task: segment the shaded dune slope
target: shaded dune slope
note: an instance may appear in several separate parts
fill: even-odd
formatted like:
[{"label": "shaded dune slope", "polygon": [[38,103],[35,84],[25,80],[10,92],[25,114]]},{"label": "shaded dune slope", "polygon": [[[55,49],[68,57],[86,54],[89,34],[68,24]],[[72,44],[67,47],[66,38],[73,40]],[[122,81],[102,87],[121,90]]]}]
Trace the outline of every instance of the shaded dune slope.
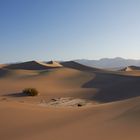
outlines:
[{"label": "shaded dune slope", "polygon": [[66,61],[68,62],[63,62],[60,64],[64,66],[64,67],[76,69],[82,71],[100,71],[100,69],[96,68],[89,67],[73,61]]},{"label": "shaded dune slope", "polygon": [[8,70],[7,70],[0,68],[0,78],[4,77],[8,74]]},{"label": "shaded dune slope", "polygon": [[97,101],[100,102],[109,102],[121,100],[126,99],[133,97],[135,97],[140,96],[140,77],[134,76],[122,75],[107,73],[96,73],[96,77],[95,75],[92,80],[89,81],[83,85],[83,88],[95,88],[99,91],[94,94],[93,95],[92,99]]},{"label": "shaded dune slope", "polygon": [[[140,80],[139,73],[125,73],[111,72],[100,69],[92,68],[76,63],[78,62],[68,61],[70,62],[66,62],[62,63],[63,66],[79,70],[81,71],[85,71],[93,74],[93,76],[92,80],[85,82],[82,86],[82,88],[87,88],[96,89],[96,90],[92,92],[92,97],[89,99],[99,102],[109,102],[121,100],[130,98],[140,96],[140,85],[139,87]],[[134,66],[129,67],[133,70],[139,70],[139,68]]]}]

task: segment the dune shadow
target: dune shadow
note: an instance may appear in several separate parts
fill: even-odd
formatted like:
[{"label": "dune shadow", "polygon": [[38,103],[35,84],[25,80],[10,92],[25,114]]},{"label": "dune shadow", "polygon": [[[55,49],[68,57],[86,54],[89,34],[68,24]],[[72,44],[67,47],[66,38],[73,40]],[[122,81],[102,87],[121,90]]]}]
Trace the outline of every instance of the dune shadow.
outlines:
[{"label": "dune shadow", "polygon": [[5,77],[8,73],[8,70],[1,68],[0,69],[0,78],[1,78]]},{"label": "dune shadow", "polygon": [[94,88],[98,89],[98,93],[97,91],[92,97],[91,100],[95,100],[99,102],[109,102],[121,100],[130,98],[140,96],[140,77],[127,76],[114,74],[106,73],[99,73],[97,72],[95,77],[94,78],[83,85],[82,84],[82,88]]},{"label": "dune shadow", "polygon": [[20,92],[22,93],[11,93],[3,96],[16,97],[27,97],[28,95],[24,93]]}]

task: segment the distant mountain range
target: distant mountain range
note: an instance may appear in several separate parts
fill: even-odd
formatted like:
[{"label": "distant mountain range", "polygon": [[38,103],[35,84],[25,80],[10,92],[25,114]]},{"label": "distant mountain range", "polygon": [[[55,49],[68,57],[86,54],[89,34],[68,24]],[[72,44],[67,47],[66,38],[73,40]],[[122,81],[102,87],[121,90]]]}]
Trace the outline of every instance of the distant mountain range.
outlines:
[{"label": "distant mountain range", "polygon": [[115,58],[103,58],[99,60],[90,60],[84,59],[74,60],[74,61],[79,63],[82,64],[92,67],[103,68],[119,68],[117,69],[129,66],[140,66],[140,60],[129,59],[119,58],[121,57],[117,57]]}]

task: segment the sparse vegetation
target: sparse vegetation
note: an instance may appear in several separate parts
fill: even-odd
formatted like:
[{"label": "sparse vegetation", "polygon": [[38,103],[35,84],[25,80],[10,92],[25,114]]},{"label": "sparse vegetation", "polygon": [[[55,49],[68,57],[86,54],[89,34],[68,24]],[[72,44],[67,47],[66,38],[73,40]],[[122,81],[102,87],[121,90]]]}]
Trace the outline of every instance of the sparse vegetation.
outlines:
[{"label": "sparse vegetation", "polygon": [[78,103],[77,105],[78,107],[82,107],[82,104]]},{"label": "sparse vegetation", "polygon": [[22,93],[28,96],[37,96],[38,95],[38,91],[34,88],[27,88],[23,90]]}]

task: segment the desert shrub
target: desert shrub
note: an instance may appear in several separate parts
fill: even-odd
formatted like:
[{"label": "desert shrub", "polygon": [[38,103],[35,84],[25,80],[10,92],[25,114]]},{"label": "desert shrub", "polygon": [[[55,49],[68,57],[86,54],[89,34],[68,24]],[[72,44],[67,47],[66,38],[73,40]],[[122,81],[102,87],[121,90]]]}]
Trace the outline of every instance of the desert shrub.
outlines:
[{"label": "desert shrub", "polygon": [[28,96],[37,96],[38,95],[38,91],[34,88],[27,88],[23,90],[22,93]]},{"label": "desert shrub", "polygon": [[78,103],[77,105],[78,107],[82,107],[82,104]]}]

